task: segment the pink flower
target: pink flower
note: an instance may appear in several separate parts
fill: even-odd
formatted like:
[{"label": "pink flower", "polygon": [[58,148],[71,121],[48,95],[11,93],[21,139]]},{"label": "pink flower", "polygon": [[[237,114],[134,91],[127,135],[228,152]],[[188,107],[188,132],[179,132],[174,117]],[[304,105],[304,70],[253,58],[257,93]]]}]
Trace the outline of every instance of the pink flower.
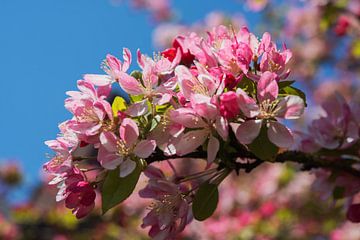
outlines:
[{"label": "pink flower", "polygon": [[55,151],[56,154],[51,160],[44,164],[43,168],[48,172],[53,174],[57,174],[65,172],[71,169],[72,165],[72,157],[71,152],[67,144],[62,141],[59,138],[58,140],[54,140],[46,141],[45,144],[54,151]]},{"label": "pink flower", "polygon": [[89,182],[83,181],[78,181],[80,182],[75,182],[70,185],[66,188],[66,194],[67,196],[65,200],[65,206],[70,209],[74,209],[72,211],[78,219],[82,218],[89,214],[91,212],[95,205],[94,200],[95,202],[96,194],[93,188]]},{"label": "pink flower", "polygon": [[149,157],[151,153],[155,150],[156,146],[156,142],[153,140],[142,140],[138,141],[139,134],[139,130],[137,124],[132,120],[126,117],[122,122],[119,129],[119,137],[112,132],[105,132],[101,133],[100,138],[101,143],[98,154],[98,160],[104,168],[109,169],[114,169],[118,166],[120,166],[120,177],[124,177],[130,174],[136,167],[136,163],[135,158],[145,158]]},{"label": "pink flower", "polygon": [[309,133],[314,139],[317,144],[324,148],[331,149],[342,148],[346,148],[350,146],[356,142],[359,138],[359,125],[353,117],[349,106],[341,95],[335,94],[324,102],[322,106],[325,111],[325,115],[313,121],[309,128]]},{"label": "pink flower", "polygon": [[179,108],[170,112],[170,117],[171,121],[182,125],[186,128],[195,129],[181,135],[175,146],[177,155],[182,156],[194,151],[208,140],[208,145],[207,149],[208,155],[208,163],[212,163],[216,158],[217,153],[220,147],[220,143],[217,135],[213,135],[215,131],[222,138],[226,140],[228,136],[228,124],[226,119],[219,115],[219,112],[216,105],[212,104],[210,97],[199,94],[192,95],[190,100],[191,108]]},{"label": "pink flower", "polygon": [[228,91],[230,92],[223,93],[220,97],[220,114],[227,119],[230,119],[235,117],[240,113],[240,109],[237,103],[238,99],[238,97],[236,93],[232,91]]},{"label": "pink flower", "polygon": [[299,96],[289,95],[285,97],[278,98],[278,90],[279,92],[278,84],[276,80],[277,75],[270,72],[266,72],[262,74],[257,86],[257,96],[258,104],[243,91],[240,89],[236,90],[239,95],[239,106],[246,117],[255,119],[246,120],[240,124],[231,124],[234,131],[239,142],[245,144],[250,144],[259,134],[263,124],[266,124],[267,129],[267,133],[269,140],[279,147],[288,148],[293,145],[293,136],[289,129],[275,120],[276,118],[293,119],[297,119],[302,115],[304,108],[304,102]]},{"label": "pink flower", "polygon": [[148,166],[144,173],[149,179],[147,186],[139,192],[140,197],[145,198],[151,198],[157,201],[151,205],[151,210],[145,217],[141,226],[144,228],[150,226],[149,236],[155,239],[162,240],[170,240],[175,238],[185,227],[192,219],[191,209],[188,202],[189,200],[185,193],[189,190],[184,186],[178,185],[166,179],[165,175],[163,174],[161,170],[151,166]]},{"label": "pink flower", "polygon": [[123,52],[123,57],[124,61],[123,63],[118,59],[115,56],[108,54],[102,64],[102,68],[106,73],[108,75],[88,74],[84,75],[84,79],[89,82],[96,86],[103,87],[107,87],[111,86],[112,83],[119,80],[121,76],[121,73],[125,73],[129,68],[131,63],[132,58],[130,50],[124,47]]},{"label": "pink flower", "polygon": [[188,100],[190,100],[192,94],[200,94],[211,97],[215,95],[220,94],[223,90],[225,86],[223,81],[217,77],[212,75],[200,64],[196,62],[197,71],[198,75],[194,76],[192,72],[186,67],[182,65],[178,66],[175,70],[175,74],[178,80],[179,88],[180,86],[180,91],[184,97]]}]

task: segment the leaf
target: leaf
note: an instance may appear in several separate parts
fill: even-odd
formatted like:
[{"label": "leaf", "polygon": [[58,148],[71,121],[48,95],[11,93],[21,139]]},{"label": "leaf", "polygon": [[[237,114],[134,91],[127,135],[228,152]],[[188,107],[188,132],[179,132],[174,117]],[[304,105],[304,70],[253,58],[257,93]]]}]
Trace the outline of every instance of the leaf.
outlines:
[{"label": "leaf", "polygon": [[121,111],[125,111],[127,107],[127,105],[125,99],[119,96],[116,96],[112,104],[112,109],[114,117],[115,116],[117,116],[118,112]]},{"label": "leaf", "polygon": [[336,200],[344,198],[345,194],[345,188],[340,186],[336,186],[334,189],[332,194],[334,199]]},{"label": "leaf", "polygon": [[196,193],[194,199],[192,207],[193,214],[195,219],[202,221],[206,219],[212,215],[216,209],[217,207],[219,195],[217,185],[215,184],[210,183],[206,182],[207,183],[202,184]]},{"label": "leaf", "polygon": [[143,100],[143,94],[139,95],[130,95],[130,99],[132,103],[135,103]]},{"label": "leaf", "polygon": [[295,82],[294,80],[290,80],[288,81],[284,81],[278,82],[278,86],[280,90],[281,89],[285,87],[290,86]]},{"label": "leaf", "polygon": [[267,135],[267,128],[264,123],[257,138],[250,144],[248,146],[251,152],[256,155],[256,156],[262,160],[270,160],[275,156],[277,155],[279,148],[274,144],[270,141]]},{"label": "leaf", "polygon": [[301,97],[303,99],[305,106],[307,106],[306,97],[305,93],[299,89],[292,86],[287,86],[285,87],[281,89],[280,89],[279,93],[282,95],[286,94],[287,95],[293,95]]},{"label": "leaf", "polygon": [[239,83],[238,86],[239,87],[250,95],[255,96],[256,96],[256,86],[254,82],[250,79],[246,77],[243,77]]},{"label": "leaf", "polygon": [[143,79],[142,78],[142,72],[137,70],[133,70],[135,71],[132,71],[130,75],[136,79],[139,80]]},{"label": "leaf", "polygon": [[127,176],[123,178],[119,177],[119,168],[108,172],[102,187],[102,210],[104,214],[110,209],[127,199],[132,193],[137,183],[141,173],[141,168],[138,163],[136,167],[132,173]]}]

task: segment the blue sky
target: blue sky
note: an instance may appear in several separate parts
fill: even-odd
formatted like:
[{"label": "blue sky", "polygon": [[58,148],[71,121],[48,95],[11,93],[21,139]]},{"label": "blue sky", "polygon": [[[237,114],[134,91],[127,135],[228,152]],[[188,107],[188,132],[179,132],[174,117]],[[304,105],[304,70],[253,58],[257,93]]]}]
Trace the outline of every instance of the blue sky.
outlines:
[{"label": "blue sky", "polygon": [[[154,25],[149,21],[150,17],[142,11],[135,11],[126,4],[116,7],[112,6],[108,0],[0,0],[0,58],[1,82],[0,105],[1,114],[0,121],[0,163],[6,159],[17,159],[21,164],[26,176],[25,185],[33,185],[38,180],[42,165],[46,160],[45,153],[51,153],[44,144],[45,140],[54,139],[58,131],[57,125],[71,116],[63,107],[66,91],[76,89],[76,81],[85,73],[101,73],[99,66],[101,61],[108,52],[119,56],[123,47],[128,47],[134,54],[138,47],[145,53],[152,54],[151,35]],[[209,11],[218,10],[230,13],[241,11],[241,5],[232,0],[222,1],[205,1],[179,0],[174,3],[183,22],[189,23],[202,19]]]}]

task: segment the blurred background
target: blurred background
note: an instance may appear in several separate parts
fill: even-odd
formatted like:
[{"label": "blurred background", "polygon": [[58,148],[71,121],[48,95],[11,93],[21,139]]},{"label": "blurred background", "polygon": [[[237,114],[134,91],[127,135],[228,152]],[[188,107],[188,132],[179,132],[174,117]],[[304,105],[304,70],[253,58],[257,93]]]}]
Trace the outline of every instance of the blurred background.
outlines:
[{"label": "blurred background", "polygon": [[[270,32],[280,46],[284,42],[293,52],[291,79],[298,80],[297,85],[307,92],[309,107],[304,118],[293,127],[301,129],[305,123],[319,114],[317,106],[328,96],[339,91],[348,99],[358,96],[360,62],[360,0],[225,0],[221,1],[159,0],[60,0],[0,0],[0,67],[2,71],[0,101],[1,116],[0,121],[1,142],[0,149],[0,239],[147,239],[145,230],[139,228],[140,219],[136,217],[144,214],[146,203],[135,196],[122,206],[103,217],[97,212],[88,218],[79,222],[60,204],[55,205],[56,190],[45,185],[47,177],[42,171],[42,164],[48,160],[47,154],[52,154],[44,144],[45,140],[54,139],[58,132],[57,125],[70,117],[63,105],[66,91],[76,89],[76,81],[86,73],[101,73],[100,64],[108,52],[119,57],[123,47],[129,48],[135,57],[136,48],[149,55],[171,46],[173,37],[192,31],[202,33],[219,24],[231,25],[236,29],[245,25],[260,38],[264,31]],[[333,202],[320,200],[321,196],[313,193],[313,175],[305,173],[295,173],[294,166],[269,165],[256,170],[252,175],[230,178],[221,191],[223,199],[217,215],[204,224],[193,222],[184,234],[183,239],[333,239],[360,239],[360,226],[345,222],[343,209]]]}]

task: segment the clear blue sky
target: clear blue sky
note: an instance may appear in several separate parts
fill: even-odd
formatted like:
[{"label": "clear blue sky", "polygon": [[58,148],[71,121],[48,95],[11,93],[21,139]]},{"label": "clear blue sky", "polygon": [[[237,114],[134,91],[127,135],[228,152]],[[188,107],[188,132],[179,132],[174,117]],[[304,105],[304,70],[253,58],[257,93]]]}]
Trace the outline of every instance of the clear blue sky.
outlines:
[{"label": "clear blue sky", "polygon": [[[64,108],[65,91],[76,89],[76,81],[85,73],[101,73],[99,66],[101,61],[108,52],[119,56],[123,47],[128,47],[134,54],[137,48],[141,48],[143,52],[151,54],[152,50],[151,41],[151,34],[154,26],[149,20],[149,16],[143,12],[133,10],[126,4],[116,8],[110,4],[110,0],[0,0],[0,7],[0,79],[1,83],[0,104],[1,115],[0,120],[0,162],[8,158],[19,159],[26,175],[26,185],[33,184],[39,179],[42,164],[47,160],[44,154],[52,152],[42,143],[46,140],[55,138],[58,131],[57,125],[71,116]],[[219,1],[215,0],[211,1],[178,0],[174,3],[183,22],[192,22],[202,19],[209,11],[218,10],[230,13],[241,11],[241,5],[234,0]]]}]

